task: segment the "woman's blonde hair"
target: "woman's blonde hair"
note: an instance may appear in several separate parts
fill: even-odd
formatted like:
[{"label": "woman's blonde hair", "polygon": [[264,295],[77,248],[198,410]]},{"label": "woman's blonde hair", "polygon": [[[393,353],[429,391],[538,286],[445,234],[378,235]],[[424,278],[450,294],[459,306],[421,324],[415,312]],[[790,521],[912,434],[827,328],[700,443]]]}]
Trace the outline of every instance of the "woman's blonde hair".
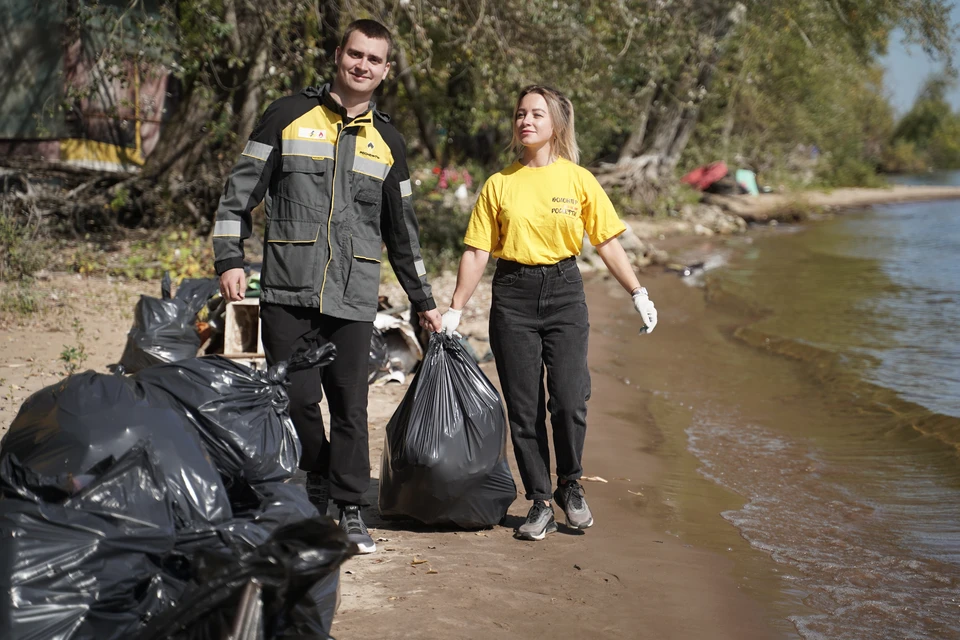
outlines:
[{"label": "woman's blonde hair", "polygon": [[[579,148],[576,141],[573,104],[566,96],[554,88],[544,85],[531,85],[524,88],[519,94],[514,111],[514,121],[518,109],[524,97],[532,93],[540,94],[546,101],[553,126],[554,134],[551,144],[552,158],[562,157],[576,164],[579,164]],[[512,136],[510,147],[518,156],[522,154],[524,147],[517,135],[515,121]]]}]

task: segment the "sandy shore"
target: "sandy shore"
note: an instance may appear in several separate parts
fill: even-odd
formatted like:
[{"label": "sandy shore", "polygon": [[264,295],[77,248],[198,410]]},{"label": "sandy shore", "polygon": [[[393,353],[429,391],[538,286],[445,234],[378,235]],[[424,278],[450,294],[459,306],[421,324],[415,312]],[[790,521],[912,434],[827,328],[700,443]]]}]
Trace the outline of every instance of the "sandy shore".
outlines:
[{"label": "sandy shore", "polygon": [[759,196],[728,196],[705,193],[705,203],[719,206],[726,211],[739,216],[749,222],[761,222],[774,219],[793,219],[812,209],[821,209],[829,211],[867,207],[873,205],[935,200],[960,199],[960,187],[944,186],[917,186],[898,185],[887,188],[844,188],[827,191],[809,191],[790,194],[766,194]]},{"label": "sandy shore", "polygon": [[[679,337],[677,330],[660,331],[648,338],[637,338],[634,313],[624,293],[598,277],[587,287],[592,320],[590,364],[593,386],[584,462],[585,476],[600,476],[608,482],[584,482],[598,524],[584,534],[564,528],[541,544],[514,540],[512,530],[530,506],[520,495],[510,511],[509,525],[482,532],[434,531],[379,521],[373,508],[366,513],[381,551],[349,561],[343,581],[343,602],[332,632],[339,639],[375,637],[406,638],[569,637],[636,638],[760,638],[783,637],[764,606],[743,591],[734,576],[733,561],[721,554],[694,547],[666,530],[659,499],[664,468],[672,463],[661,456],[663,435],[651,419],[644,378],[657,374],[624,361],[624,339],[631,341],[630,350],[651,362],[671,359],[671,342]],[[404,389],[398,386],[371,390],[371,459],[379,462],[385,426]],[[668,309],[672,299],[700,295],[670,276],[645,279]],[[475,306],[466,331],[483,338],[485,319]],[[493,363],[483,366],[488,376],[497,384]],[[622,377],[625,369],[641,374],[631,381]],[[703,517],[719,518],[713,504]],[[486,281],[478,297],[485,299],[489,285]],[[436,283],[441,297],[448,282]],[[511,449],[511,465],[520,488]]]},{"label": "sandy shore", "polygon": [[[663,472],[671,463],[658,452],[664,436],[653,426],[642,376],[627,385],[617,363],[624,357],[619,330],[635,336],[635,320],[623,292],[612,298],[607,284],[596,283],[587,287],[593,324],[590,363],[594,383],[584,464],[587,476],[601,476],[609,482],[585,483],[597,525],[583,535],[564,528],[541,544],[516,541],[511,532],[529,506],[519,495],[507,526],[479,532],[427,531],[414,526],[380,522],[373,508],[366,513],[379,547],[378,554],[354,559],[344,566],[341,608],[332,631],[338,639],[381,637],[394,638],[583,637],[626,638],[779,638],[764,607],[742,589],[734,575],[734,561],[720,553],[692,546],[664,529],[660,500]],[[65,372],[59,357],[65,346],[83,345],[88,356],[84,367],[102,371],[120,356],[138,292],[155,295],[155,285],[56,275],[35,285],[48,307],[25,326],[8,326],[0,330],[0,387],[0,433],[6,429],[23,400],[34,391],[59,380]],[[671,275],[644,279],[656,294],[665,320],[653,337],[630,339],[636,352],[653,361],[671,357],[671,297],[695,295]],[[384,428],[407,385],[392,385],[370,389],[370,440],[373,475],[378,476]],[[463,327],[482,339],[490,285],[484,282]],[[453,278],[436,280],[439,299],[448,294]],[[75,317],[83,331],[79,336],[71,327]],[[496,382],[492,362],[484,370]],[[369,496],[376,504],[376,481]]]}]

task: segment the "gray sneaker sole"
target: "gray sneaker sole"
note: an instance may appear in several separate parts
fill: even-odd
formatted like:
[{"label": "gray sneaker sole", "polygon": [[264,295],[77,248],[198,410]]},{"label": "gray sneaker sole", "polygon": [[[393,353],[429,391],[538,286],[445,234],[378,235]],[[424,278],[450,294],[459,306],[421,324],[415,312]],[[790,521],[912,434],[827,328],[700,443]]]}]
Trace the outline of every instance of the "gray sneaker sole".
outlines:
[{"label": "gray sneaker sole", "polygon": [[586,521],[576,522],[576,515],[572,516],[566,509],[566,506],[561,497],[559,490],[554,494],[555,501],[559,507],[560,506],[564,513],[566,523],[568,527],[581,530],[589,528],[593,526],[594,520],[591,513],[587,511],[588,515]]},{"label": "gray sneaker sole", "polygon": [[357,546],[360,554],[362,555],[371,554],[376,552],[376,544],[371,540],[367,542],[363,542],[351,539]]},{"label": "gray sneaker sole", "polygon": [[558,530],[558,526],[555,521],[547,524],[545,528],[538,533],[534,533],[522,532],[518,530],[516,534],[517,538],[524,540],[537,541],[543,540],[547,534],[554,533]]}]

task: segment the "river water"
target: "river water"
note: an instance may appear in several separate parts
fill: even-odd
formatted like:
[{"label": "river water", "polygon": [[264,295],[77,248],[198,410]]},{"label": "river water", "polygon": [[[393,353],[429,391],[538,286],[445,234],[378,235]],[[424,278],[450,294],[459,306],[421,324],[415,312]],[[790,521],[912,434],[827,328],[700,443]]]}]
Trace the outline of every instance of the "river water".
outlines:
[{"label": "river water", "polygon": [[[699,287],[660,311],[665,328],[659,339],[670,342],[649,387],[651,416],[658,427],[661,454],[672,460],[661,494],[656,497],[669,533],[729,555],[741,587],[769,606],[782,637],[813,639],[862,638],[960,639],[960,339],[960,201],[880,206],[807,224],[769,229],[714,246],[726,264],[684,281]],[[626,346],[619,369],[625,377],[646,356],[640,346]],[[909,178],[904,181],[960,185],[960,172]]]},{"label": "river water", "polygon": [[[790,375],[777,382],[778,366],[749,365],[766,379],[751,381],[747,374],[722,376],[713,386],[726,392],[700,398],[688,419],[686,447],[696,457],[699,475],[743,498],[741,506],[723,511],[722,516],[756,550],[771,559],[781,572],[779,609],[803,638],[960,638],[960,339],[960,201],[888,205],[760,235],[731,256],[728,264],[701,277],[709,308],[733,318],[727,338],[737,347],[789,361]],[[719,398],[741,394],[747,384],[782,410],[752,409]],[[960,173],[923,176],[903,181],[960,185]]]}]

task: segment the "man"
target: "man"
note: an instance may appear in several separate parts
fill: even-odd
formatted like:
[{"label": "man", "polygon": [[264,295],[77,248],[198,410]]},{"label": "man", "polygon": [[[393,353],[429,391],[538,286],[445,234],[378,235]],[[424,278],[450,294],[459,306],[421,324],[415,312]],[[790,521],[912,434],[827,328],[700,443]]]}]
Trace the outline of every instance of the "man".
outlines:
[{"label": "man", "polygon": [[[340,507],[340,526],[365,554],[377,549],[359,513],[370,479],[367,420],[367,361],[378,296],[381,242],[423,328],[439,332],[441,323],[421,258],[404,142],[386,115],[376,111],[372,96],[390,69],[391,37],[386,27],[372,20],[357,20],[348,26],[336,51],[337,72],[332,83],[274,101],[266,110],[227,180],[217,213],[213,239],[222,295],[233,302],[244,297],[243,240],[251,234],[251,210],[266,197],[266,224],[260,302],[263,342],[268,364],[286,359],[298,349],[328,340],[337,346],[337,359],[327,368],[290,374],[290,413],[303,447],[300,467],[307,472],[307,492],[322,514],[330,497]],[[318,403],[326,392],[330,413],[330,438],[327,442]]]}]

